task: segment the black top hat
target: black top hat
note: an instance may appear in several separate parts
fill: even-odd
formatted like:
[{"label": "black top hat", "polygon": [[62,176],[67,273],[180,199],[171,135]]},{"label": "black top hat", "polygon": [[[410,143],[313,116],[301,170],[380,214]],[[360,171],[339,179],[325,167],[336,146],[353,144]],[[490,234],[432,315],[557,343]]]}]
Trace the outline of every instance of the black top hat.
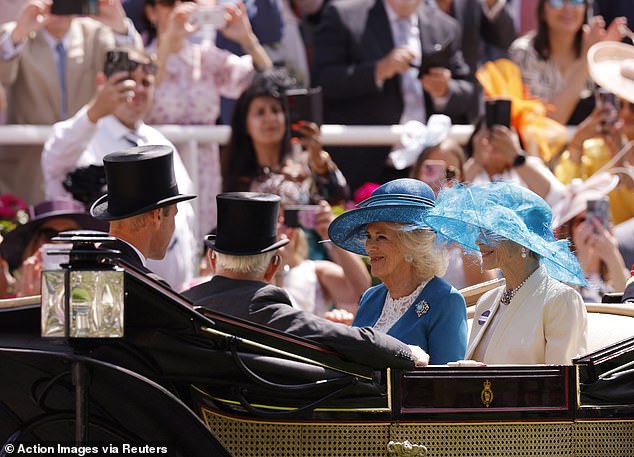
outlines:
[{"label": "black top hat", "polygon": [[217,195],[217,226],[216,235],[210,235],[205,238],[205,244],[218,252],[233,255],[254,255],[277,249],[287,244],[289,240],[278,240],[277,233],[278,212],[280,204],[280,197],[274,194],[246,192],[232,192]]},{"label": "black top hat", "polygon": [[109,154],[105,156],[103,160],[108,190],[107,194],[99,198],[92,206],[90,212],[97,219],[109,221],[127,218],[158,208],[195,198],[195,195],[180,194],[175,178],[173,164],[173,152],[171,147],[167,146],[147,145]]},{"label": "black top hat", "polygon": [[6,234],[0,246],[0,256],[6,260],[11,270],[19,268],[22,263],[24,251],[31,240],[36,234],[39,228],[47,221],[56,217],[73,219],[82,229],[97,230],[107,230],[107,223],[95,219],[85,212],[84,206],[80,203],[73,200],[59,199],[44,201],[36,205],[29,207],[29,221],[26,223],[17,227],[12,231]]}]

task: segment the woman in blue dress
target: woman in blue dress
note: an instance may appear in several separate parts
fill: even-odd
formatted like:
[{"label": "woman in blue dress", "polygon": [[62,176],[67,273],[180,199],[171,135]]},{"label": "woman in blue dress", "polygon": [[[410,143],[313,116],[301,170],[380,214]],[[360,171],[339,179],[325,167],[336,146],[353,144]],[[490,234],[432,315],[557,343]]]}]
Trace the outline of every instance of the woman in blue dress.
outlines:
[{"label": "woman in blue dress", "polygon": [[436,240],[436,234],[424,222],[425,213],[435,205],[434,193],[428,185],[416,179],[398,179],[384,184],[375,190],[370,197],[359,204],[357,208],[342,214],[331,223],[329,230],[329,238],[341,248],[369,257],[372,274],[383,282],[367,290],[362,296],[357,314],[353,322],[354,326],[371,326],[401,340],[407,344],[418,345],[430,355],[430,364],[444,364],[464,358],[467,340],[467,322],[465,301],[461,294],[441,277],[447,268],[447,258],[444,246]]}]

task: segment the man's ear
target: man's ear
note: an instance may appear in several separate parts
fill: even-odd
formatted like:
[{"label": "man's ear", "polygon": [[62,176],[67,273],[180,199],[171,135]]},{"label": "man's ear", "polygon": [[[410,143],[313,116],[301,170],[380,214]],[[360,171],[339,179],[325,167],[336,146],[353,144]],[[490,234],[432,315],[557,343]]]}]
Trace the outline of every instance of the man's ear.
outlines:
[{"label": "man's ear", "polygon": [[212,249],[208,249],[208,254],[209,264],[211,268],[213,274],[217,273],[216,272],[216,263],[217,257],[215,251]]},{"label": "man's ear", "polygon": [[263,278],[265,282],[271,282],[277,271],[281,263],[281,258],[279,254],[275,254],[271,259],[269,264],[264,274],[264,278]]}]

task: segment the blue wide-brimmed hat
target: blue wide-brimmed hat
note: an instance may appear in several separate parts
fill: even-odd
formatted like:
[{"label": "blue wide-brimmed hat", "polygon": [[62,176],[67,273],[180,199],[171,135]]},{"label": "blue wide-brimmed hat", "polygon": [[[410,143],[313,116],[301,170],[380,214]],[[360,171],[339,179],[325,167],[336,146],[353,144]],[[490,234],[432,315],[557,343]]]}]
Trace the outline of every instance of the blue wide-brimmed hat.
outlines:
[{"label": "blue wide-brimmed hat", "polygon": [[481,186],[469,186],[461,185],[441,190],[435,208],[426,213],[425,222],[438,233],[448,239],[459,243],[469,250],[479,251],[476,241],[485,233],[489,232],[514,242],[540,255],[540,261],[546,268],[549,276],[564,283],[579,285],[586,285],[582,270],[576,257],[570,250],[568,240],[556,240],[551,229],[552,213],[550,207],[541,197],[524,187],[505,182],[496,182]]},{"label": "blue wide-brimmed hat", "polygon": [[345,212],[332,221],[328,229],[329,238],[339,247],[358,254],[367,255],[365,249],[365,241],[366,237],[365,228],[368,223],[377,222],[393,222],[403,224],[405,230],[428,228],[424,218],[425,213],[436,204],[433,190],[426,184],[416,179],[404,178],[387,182],[373,191],[371,196],[358,204],[356,209]]}]

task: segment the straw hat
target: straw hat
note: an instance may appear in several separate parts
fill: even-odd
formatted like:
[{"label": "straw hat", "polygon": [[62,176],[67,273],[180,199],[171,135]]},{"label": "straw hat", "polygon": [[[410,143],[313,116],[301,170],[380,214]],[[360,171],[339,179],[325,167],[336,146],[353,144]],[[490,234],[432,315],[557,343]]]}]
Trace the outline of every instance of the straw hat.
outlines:
[{"label": "straw hat", "polygon": [[605,41],[597,43],[590,48],[587,54],[587,58],[590,76],[595,83],[622,98],[634,104],[634,46],[623,43]]},{"label": "straw hat", "polygon": [[607,195],[618,185],[619,179],[618,177],[607,172],[602,172],[594,175],[584,181],[578,178],[573,179],[566,187],[566,191],[563,197],[552,207],[553,215],[552,228],[554,229],[564,224],[577,215],[585,211],[589,200],[598,199]]}]

